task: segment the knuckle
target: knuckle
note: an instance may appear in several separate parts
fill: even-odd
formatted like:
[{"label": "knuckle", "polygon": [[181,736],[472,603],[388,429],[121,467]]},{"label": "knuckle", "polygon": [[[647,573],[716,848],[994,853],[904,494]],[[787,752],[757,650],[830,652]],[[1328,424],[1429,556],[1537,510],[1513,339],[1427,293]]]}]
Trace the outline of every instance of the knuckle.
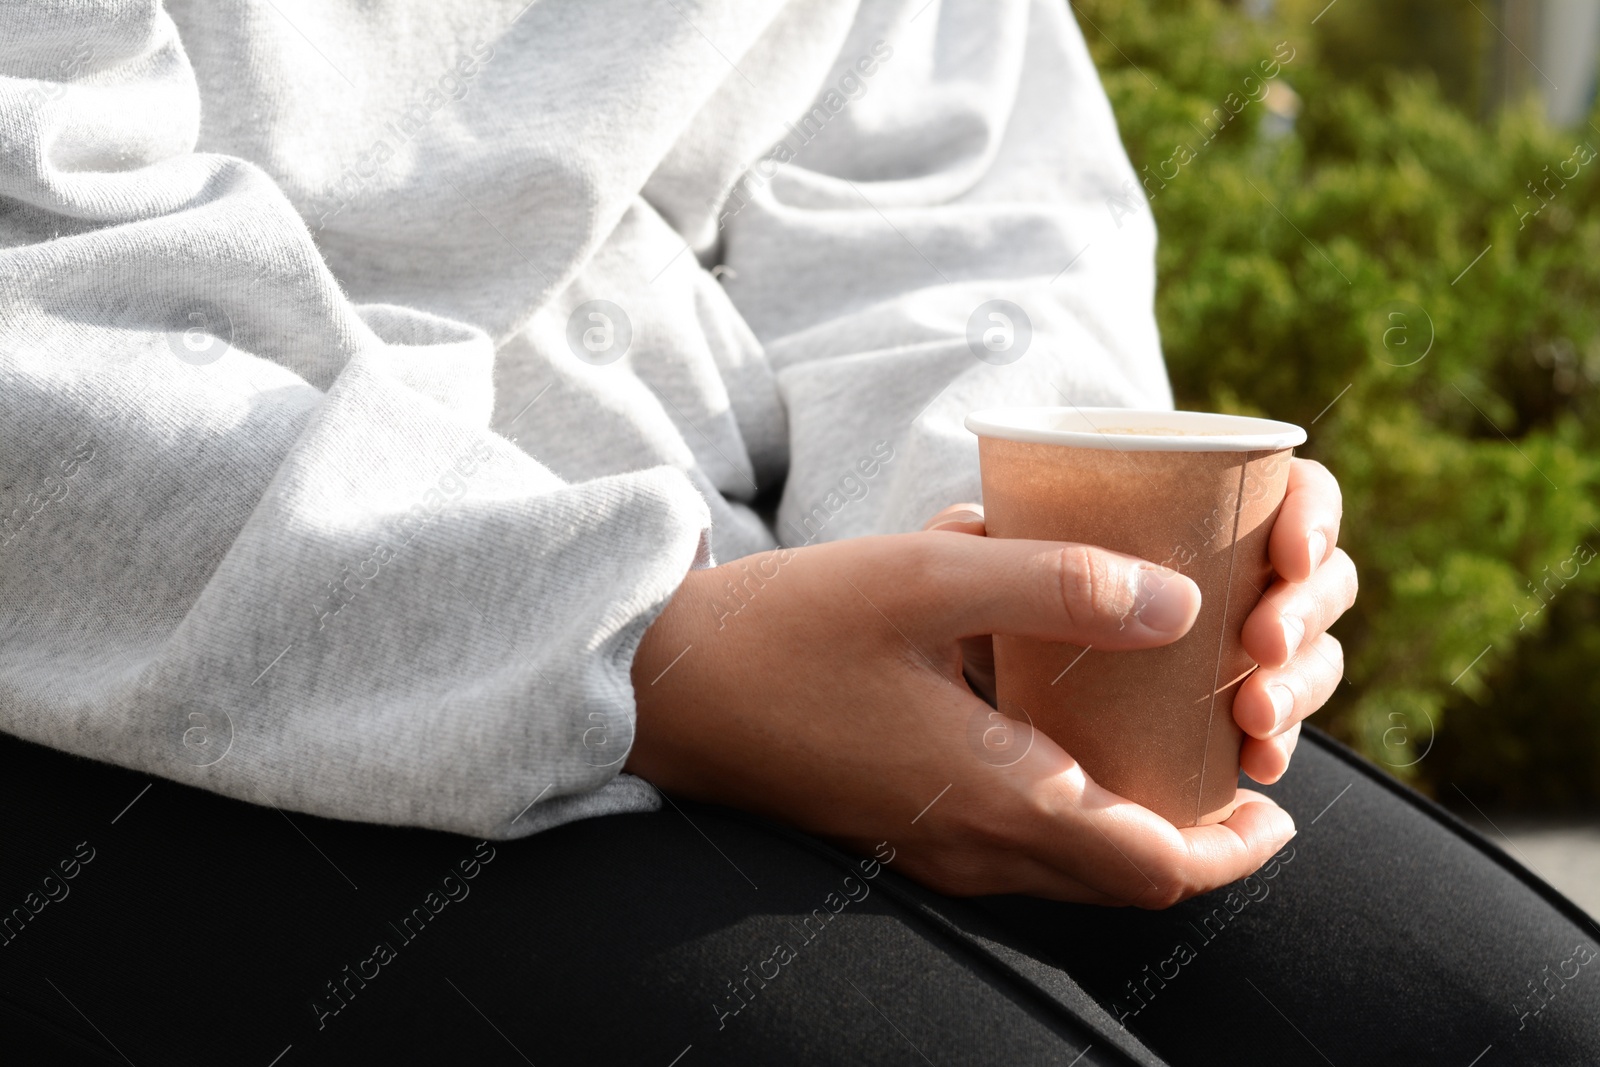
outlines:
[{"label": "knuckle", "polygon": [[1069,619],[1075,624],[1090,623],[1112,606],[1109,602],[1111,578],[1105,561],[1087,545],[1066,545],[1057,553],[1054,561],[1062,604]]}]

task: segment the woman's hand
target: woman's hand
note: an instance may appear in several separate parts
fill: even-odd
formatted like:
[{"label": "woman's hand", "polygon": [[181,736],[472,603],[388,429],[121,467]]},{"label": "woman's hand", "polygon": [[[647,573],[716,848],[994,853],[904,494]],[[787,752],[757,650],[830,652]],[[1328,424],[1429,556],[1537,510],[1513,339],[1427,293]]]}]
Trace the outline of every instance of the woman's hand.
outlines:
[{"label": "woman's hand", "polygon": [[[1325,704],[1342,677],[1344,661],[1341,643],[1324,631],[1354,603],[1358,584],[1353,560],[1336,545],[1342,513],[1342,496],[1337,482],[1321,463],[1297,458],[1292,460],[1285,499],[1269,539],[1269,558],[1278,576],[1243,626],[1244,651],[1261,666],[1242,685],[1234,700],[1234,718],[1246,735],[1241,751],[1241,768],[1258,783],[1272,784],[1284,774],[1300,733],[1300,722]],[[992,702],[994,695],[992,643],[987,636],[965,640],[966,673],[973,686]],[[926,528],[984,535],[982,505],[958,503],[933,517]]]},{"label": "woman's hand", "polygon": [[1243,790],[1226,821],[1184,830],[1094,783],[1071,756],[1040,733],[1012,766],[994,766],[981,743],[992,710],[963,679],[963,643],[998,631],[1113,650],[1163,646],[1187,633],[1199,609],[1199,591],[1189,579],[1155,569],[1162,588],[1125,628],[1148,563],[1093,547],[1052,542],[1000,540],[938,531],[850,540],[770,553],[691,573],[642,641],[631,669],[638,707],[636,736],[626,767],[673,793],[754,811],[868,853],[885,840],[896,850],[896,868],[948,895],[1022,893],[1073,901],[1161,907],[1237,880],[1262,865],[1295,832],[1291,817],[1268,798]]}]

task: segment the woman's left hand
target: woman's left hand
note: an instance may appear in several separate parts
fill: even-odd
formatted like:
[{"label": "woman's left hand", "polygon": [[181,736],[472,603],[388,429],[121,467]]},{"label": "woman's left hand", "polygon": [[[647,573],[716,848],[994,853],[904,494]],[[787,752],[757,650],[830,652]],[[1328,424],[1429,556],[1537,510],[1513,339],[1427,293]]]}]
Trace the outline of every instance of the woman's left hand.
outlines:
[{"label": "woman's left hand", "polygon": [[[1269,540],[1269,558],[1276,574],[1263,599],[1243,624],[1242,639],[1246,653],[1261,666],[1241,684],[1234,701],[1233,716],[1245,735],[1240,756],[1241,768],[1255,781],[1270,785],[1284,774],[1299,737],[1301,721],[1325,704],[1342,678],[1344,663],[1342,645],[1326,631],[1355,601],[1358,583],[1354,561],[1336,545],[1342,513],[1342,495],[1336,479],[1321,463],[1296,457],[1291,464],[1286,495]],[[994,701],[992,641],[986,636],[963,641],[966,674],[975,691]],[[984,535],[983,506],[967,503],[948,507],[930,519],[925,528]]]}]

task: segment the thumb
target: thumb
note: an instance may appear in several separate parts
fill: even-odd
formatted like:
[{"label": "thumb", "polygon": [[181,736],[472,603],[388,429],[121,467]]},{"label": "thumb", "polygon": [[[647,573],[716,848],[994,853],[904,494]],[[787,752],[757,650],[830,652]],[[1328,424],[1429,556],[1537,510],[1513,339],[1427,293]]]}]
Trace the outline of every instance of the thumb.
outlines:
[{"label": "thumb", "polygon": [[939,597],[948,609],[928,617],[948,638],[1000,633],[1113,650],[1148,648],[1168,644],[1187,634],[1198,613],[1202,595],[1192,580],[1178,572],[1123,553],[1075,543],[979,537],[948,537],[925,533],[905,535],[923,541],[923,574],[939,588]]}]

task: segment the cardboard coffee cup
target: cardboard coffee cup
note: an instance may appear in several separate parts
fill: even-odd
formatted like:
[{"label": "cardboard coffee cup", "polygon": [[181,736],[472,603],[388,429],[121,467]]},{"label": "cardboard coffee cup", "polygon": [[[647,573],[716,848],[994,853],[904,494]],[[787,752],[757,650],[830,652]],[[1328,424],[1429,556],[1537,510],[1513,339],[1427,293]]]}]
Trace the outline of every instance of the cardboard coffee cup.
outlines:
[{"label": "cardboard coffee cup", "polygon": [[[979,436],[983,501],[988,536],[1084,543],[1138,556],[1188,575],[1203,593],[1200,613],[1188,634],[1162,649],[1106,651],[1007,635],[994,636],[998,708],[1008,717],[1040,729],[1073,756],[1096,782],[1184,827],[1219,819],[1236,795],[1241,737],[1232,715],[1233,696],[1255,665],[1241,648],[1241,627],[1272,579],[1267,540],[1285,494],[1292,448],[1304,442],[1305,430],[1285,422],[1218,414],[1101,408],[993,408],[968,415],[965,426]],[[1140,590],[1132,613],[1136,614],[1155,590]]]}]

